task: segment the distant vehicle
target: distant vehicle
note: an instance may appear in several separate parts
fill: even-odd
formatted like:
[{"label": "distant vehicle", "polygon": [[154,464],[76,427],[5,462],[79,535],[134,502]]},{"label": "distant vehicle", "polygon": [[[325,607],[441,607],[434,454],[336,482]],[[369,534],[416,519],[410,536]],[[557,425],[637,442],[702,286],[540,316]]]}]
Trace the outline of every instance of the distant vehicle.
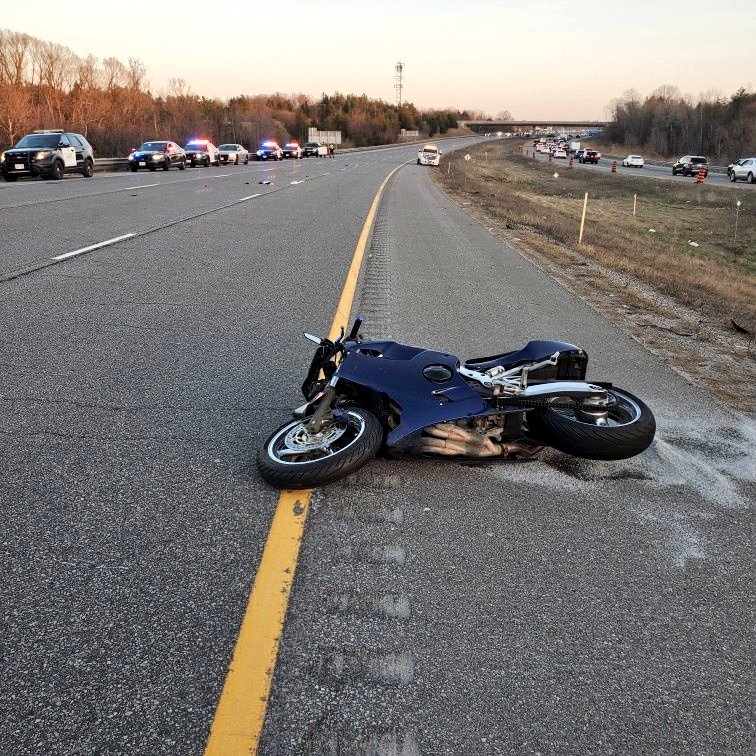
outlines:
[{"label": "distant vehicle", "polygon": [[213,165],[220,166],[220,160],[218,148],[208,140],[205,139],[189,140],[184,148],[187,159],[192,167],[202,164],[207,167]]},{"label": "distant vehicle", "polygon": [[701,156],[696,156],[686,155],[679,159],[672,167],[672,175],[674,176],[681,172],[683,176],[690,176],[697,175],[700,170],[704,169],[704,175],[708,175],[708,158]]},{"label": "distant vehicle", "polygon": [[302,149],[297,142],[287,142],[282,149],[282,153],[284,158],[288,158],[299,159],[302,157]]},{"label": "distant vehicle", "polygon": [[731,177],[732,169],[736,166],[740,165],[743,161],[747,159],[748,158],[742,158],[737,160],[733,163],[729,164],[727,168],[727,175],[729,179]]},{"label": "distant vehicle", "polygon": [[601,153],[595,150],[586,149],[580,157],[578,162],[585,164],[590,163],[594,164],[598,164],[601,157]]},{"label": "distant vehicle", "polygon": [[567,159],[567,150],[561,147],[557,147],[554,151],[553,155],[555,159]]},{"label": "distant vehicle", "polygon": [[94,175],[94,160],[92,147],[82,135],[61,130],[41,130],[25,136],[12,148],[0,154],[0,170],[6,182],[14,182],[21,176],[49,178],[56,180],[62,179],[65,173],[79,173],[88,178]]},{"label": "distant vehicle", "polygon": [[156,171],[159,167],[166,171],[176,166],[181,170],[185,170],[187,159],[184,150],[176,143],[169,141],[152,141],[144,143],[128,156],[129,167],[132,172],[136,172],[141,168],[145,168],[151,171]]},{"label": "distant vehicle", "polygon": [[729,174],[730,179],[733,183],[739,180],[744,180],[752,184],[756,183],[756,156],[739,160],[733,165]]},{"label": "distant vehicle", "polygon": [[318,157],[323,157],[327,155],[327,147],[316,142],[309,142],[304,145],[302,156],[307,157],[313,156]]},{"label": "distant vehicle", "polygon": [[242,145],[236,144],[223,144],[218,147],[218,155],[220,163],[226,164],[231,163],[238,165],[242,161],[245,165],[249,163],[249,153]]},{"label": "distant vehicle", "polygon": [[283,159],[283,152],[277,143],[271,141],[261,144],[256,153],[256,160],[265,160],[272,159],[277,161]]},{"label": "distant vehicle", "polygon": [[417,165],[427,165],[438,166],[440,162],[441,151],[433,144],[426,144],[417,152]]},{"label": "distant vehicle", "polygon": [[629,155],[621,161],[624,167],[633,167],[644,168],[644,159],[639,155]]},{"label": "distant vehicle", "polygon": [[583,155],[585,151],[585,148],[578,148],[573,155],[574,159],[576,159],[580,162]]}]

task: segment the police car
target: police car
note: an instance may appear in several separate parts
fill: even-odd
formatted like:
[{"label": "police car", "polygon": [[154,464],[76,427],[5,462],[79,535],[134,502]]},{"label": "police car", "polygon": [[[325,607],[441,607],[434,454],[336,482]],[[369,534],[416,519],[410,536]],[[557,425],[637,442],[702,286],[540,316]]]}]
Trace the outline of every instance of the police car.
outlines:
[{"label": "police car", "polygon": [[440,163],[440,155],[442,154],[438,149],[436,145],[430,144],[426,144],[417,152],[417,165],[429,165],[438,166]]},{"label": "police car", "polygon": [[194,167],[200,164],[207,166],[213,165],[220,166],[220,160],[218,148],[208,140],[204,139],[197,139],[188,141],[183,150],[186,154],[186,158],[190,165]]},{"label": "police car", "polygon": [[59,180],[67,173],[79,173],[88,178],[94,175],[94,160],[92,147],[82,135],[59,130],[40,130],[24,137],[12,148],[0,154],[0,171],[7,182],[14,182],[21,176],[40,176],[44,179],[48,178]]}]

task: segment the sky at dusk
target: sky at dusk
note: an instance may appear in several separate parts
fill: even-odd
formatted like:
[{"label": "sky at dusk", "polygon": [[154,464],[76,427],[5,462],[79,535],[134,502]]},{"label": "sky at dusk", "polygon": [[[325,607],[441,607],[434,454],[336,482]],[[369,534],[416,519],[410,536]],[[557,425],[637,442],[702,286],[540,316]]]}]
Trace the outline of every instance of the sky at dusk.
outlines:
[{"label": "sky at dusk", "polygon": [[[170,78],[184,78],[193,93],[213,97],[279,92],[318,96],[323,92],[357,93],[394,102],[394,64],[400,60],[405,64],[404,99],[422,107],[478,108],[492,115],[506,108],[517,118],[602,119],[608,102],[632,86],[644,96],[661,84],[673,84],[696,99],[700,93],[715,90],[728,96],[741,86],[752,89],[756,83],[756,0],[639,0],[566,2],[562,0],[498,0],[417,2],[389,0],[367,3],[342,0],[276,3],[221,1],[207,2],[114,3],[76,0],[68,25],[59,0],[37,0],[32,4],[3,2],[0,26],[64,44],[81,56],[139,58],[146,66],[152,92],[165,90]],[[695,41],[692,33],[702,34],[702,42]]]}]

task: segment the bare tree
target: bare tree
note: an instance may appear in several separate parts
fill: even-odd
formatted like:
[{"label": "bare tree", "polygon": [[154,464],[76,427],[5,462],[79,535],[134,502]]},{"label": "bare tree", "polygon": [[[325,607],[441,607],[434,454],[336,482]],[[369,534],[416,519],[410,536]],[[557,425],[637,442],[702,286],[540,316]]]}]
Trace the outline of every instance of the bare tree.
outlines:
[{"label": "bare tree", "polygon": [[34,112],[27,92],[23,87],[4,84],[0,86],[0,144],[6,143],[13,144],[24,134],[32,129]]},{"label": "bare tree", "polygon": [[0,83],[5,83],[15,86],[20,86],[26,81],[31,65],[31,59],[30,50],[33,38],[27,34],[6,30],[0,30]]}]

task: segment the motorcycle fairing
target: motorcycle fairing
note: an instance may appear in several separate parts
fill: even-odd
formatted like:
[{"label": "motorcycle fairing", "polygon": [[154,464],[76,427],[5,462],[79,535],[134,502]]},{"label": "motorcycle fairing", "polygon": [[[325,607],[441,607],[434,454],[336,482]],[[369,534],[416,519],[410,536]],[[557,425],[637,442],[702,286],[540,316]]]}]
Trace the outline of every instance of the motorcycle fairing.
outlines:
[{"label": "motorcycle fairing", "polygon": [[[494,410],[458,373],[459,360],[456,356],[388,341],[372,341],[348,345],[337,373],[338,378],[387,396],[401,408],[399,424],[388,433],[387,442],[388,447],[400,447],[409,442],[413,436],[429,425],[478,416],[496,414],[523,413],[522,407],[505,407]],[[451,371],[451,379],[442,383],[433,382],[422,375],[426,366],[446,366]]]}]

